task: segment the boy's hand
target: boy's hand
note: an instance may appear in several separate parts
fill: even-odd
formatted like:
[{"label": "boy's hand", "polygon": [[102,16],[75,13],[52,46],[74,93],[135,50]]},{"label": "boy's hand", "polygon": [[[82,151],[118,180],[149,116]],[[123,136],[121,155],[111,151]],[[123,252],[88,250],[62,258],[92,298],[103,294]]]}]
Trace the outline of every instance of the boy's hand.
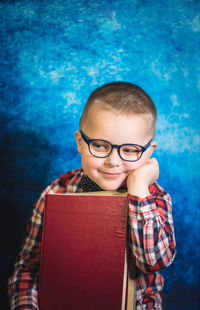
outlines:
[{"label": "boy's hand", "polygon": [[143,198],[149,195],[150,195],[149,188],[148,190],[149,185],[153,184],[158,179],[159,175],[159,166],[157,161],[155,158],[151,158],[146,161],[146,163],[133,171],[128,175],[127,182],[128,193]]}]

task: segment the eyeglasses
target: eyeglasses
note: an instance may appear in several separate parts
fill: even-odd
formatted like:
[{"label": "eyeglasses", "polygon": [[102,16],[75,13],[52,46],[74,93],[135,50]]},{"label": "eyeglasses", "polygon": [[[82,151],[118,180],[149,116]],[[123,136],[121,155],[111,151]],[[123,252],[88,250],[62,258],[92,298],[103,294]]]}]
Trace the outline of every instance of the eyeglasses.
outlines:
[{"label": "eyeglasses", "polygon": [[84,141],[88,144],[88,147],[90,152],[94,157],[101,158],[105,158],[109,156],[114,148],[117,148],[120,158],[125,161],[134,162],[140,159],[142,155],[148,148],[151,144],[152,140],[152,138],[146,146],[142,146],[135,144],[126,144],[118,145],[112,144],[109,142],[105,140],[97,139],[88,139],[88,137],[84,134],[82,130],[80,130],[81,136]]}]

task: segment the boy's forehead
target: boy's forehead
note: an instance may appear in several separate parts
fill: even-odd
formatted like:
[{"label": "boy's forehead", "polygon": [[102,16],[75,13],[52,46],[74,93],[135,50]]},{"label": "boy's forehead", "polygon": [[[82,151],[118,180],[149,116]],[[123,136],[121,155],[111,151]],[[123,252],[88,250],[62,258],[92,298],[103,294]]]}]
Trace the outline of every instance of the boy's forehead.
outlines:
[{"label": "boy's forehead", "polygon": [[153,115],[150,113],[136,113],[132,112],[128,113],[123,112],[116,109],[114,109],[108,106],[101,101],[99,99],[98,101],[96,100],[94,105],[92,105],[88,111],[87,115],[86,122],[90,123],[91,121],[95,120],[95,122],[97,122],[99,117],[103,116],[102,115],[112,119],[117,117],[120,119],[124,119],[131,122],[132,120],[132,118],[139,119],[137,120],[142,119],[147,122],[147,123],[152,124],[153,120]]},{"label": "boy's forehead", "polygon": [[108,108],[101,103],[96,103],[92,106],[91,106],[88,112],[86,119],[84,120],[82,130],[89,130],[92,134],[96,131],[100,133],[110,132],[114,133],[118,129],[125,131],[142,131],[146,135],[152,135],[153,121],[153,117],[149,112],[148,114],[124,113],[114,109]]}]

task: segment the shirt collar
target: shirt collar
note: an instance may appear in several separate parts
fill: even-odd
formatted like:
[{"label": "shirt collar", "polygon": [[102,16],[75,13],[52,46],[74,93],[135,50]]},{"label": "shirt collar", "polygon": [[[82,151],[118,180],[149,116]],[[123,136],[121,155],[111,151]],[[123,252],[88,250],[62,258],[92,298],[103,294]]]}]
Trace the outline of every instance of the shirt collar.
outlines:
[{"label": "shirt collar", "polygon": [[84,175],[83,180],[82,186],[83,192],[90,192],[99,191],[103,191],[103,189],[102,189],[93,181],[86,175]]}]

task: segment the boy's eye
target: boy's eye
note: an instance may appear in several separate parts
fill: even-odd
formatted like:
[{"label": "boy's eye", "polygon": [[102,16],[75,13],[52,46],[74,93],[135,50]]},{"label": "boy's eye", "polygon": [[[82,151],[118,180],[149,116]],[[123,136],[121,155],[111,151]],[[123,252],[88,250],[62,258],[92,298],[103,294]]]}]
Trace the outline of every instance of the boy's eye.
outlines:
[{"label": "boy's eye", "polygon": [[134,146],[128,145],[130,146],[125,146],[122,148],[122,152],[127,156],[134,156],[132,155],[138,156],[140,155],[142,150],[140,150],[142,149],[136,146]]},{"label": "boy's eye", "polygon": [[109,148],[109,144],[107,144],[107,143],[103,141],[100,141],[96,140],[98,141],[93,141],[91,144],[92,149],[93,149],[100,152],[104,152],[108,150]]},{"label": "boy's eye", "polygon": [[141,151],[134,149],[133,149],[123,149],[123,152],[130,153],[136,153]]}]

